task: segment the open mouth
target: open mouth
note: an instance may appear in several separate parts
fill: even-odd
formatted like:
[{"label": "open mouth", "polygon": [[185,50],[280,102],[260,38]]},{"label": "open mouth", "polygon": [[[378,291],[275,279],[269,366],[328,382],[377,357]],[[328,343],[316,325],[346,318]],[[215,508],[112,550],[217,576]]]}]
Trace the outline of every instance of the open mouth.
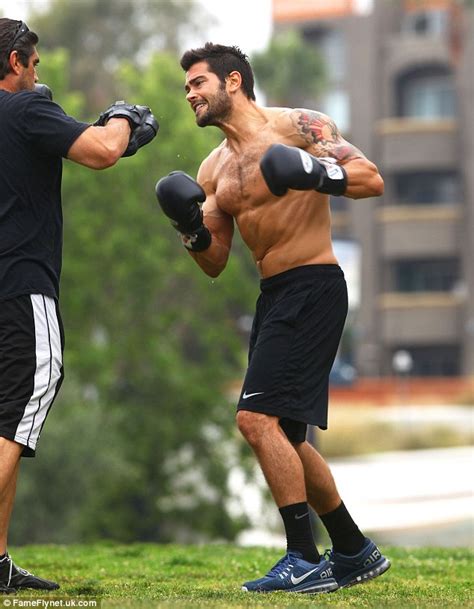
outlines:
[{"label": "open mouth", "polygon": [[204,102],[200,102],[194,105],[194,110],[195,114],[198,114],[201,109],[206,106],[206,103]]}]

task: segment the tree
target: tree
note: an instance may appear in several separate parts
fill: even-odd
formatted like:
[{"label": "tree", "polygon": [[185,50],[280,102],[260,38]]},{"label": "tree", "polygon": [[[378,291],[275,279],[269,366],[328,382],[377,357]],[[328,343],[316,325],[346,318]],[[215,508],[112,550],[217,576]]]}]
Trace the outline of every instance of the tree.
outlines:
[{"label": "tree", "polygon": [[33,12],[30,19],[31,26],[40,36],[40,49],[50,50],[60,48],[67,48],[69,52],[71,81],[72,87],[85,92],[87,109],[97,112],[116,98],[123,98],[123,93],[117,86],[115,71],[123,61],[131,61],[142,66],[147,63],[152,53],[162,50],[177,53],[183,40],[191,33],[202,33],[202,23],[209,23],[209,15],[192,0],[119,0],[76,0],[72,2],[61,0],[52,0],[46,12]]},{"label": "tree", "polygon": [[270,104],[281,106],[299,107],[322,92],[325,87],[325,71],[323,61],[317,50],[303,40],[298,32],[291,30],[272,37],[267,49],[252,56],[252,65],[254,69],[257,82],[268,97]]}]

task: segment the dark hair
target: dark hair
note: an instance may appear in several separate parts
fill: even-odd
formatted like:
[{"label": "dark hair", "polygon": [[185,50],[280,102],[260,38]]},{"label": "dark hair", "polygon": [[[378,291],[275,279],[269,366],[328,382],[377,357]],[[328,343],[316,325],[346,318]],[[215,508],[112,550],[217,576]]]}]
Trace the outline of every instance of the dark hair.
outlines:
[{"label": "dark hair", "polygon": [[11,70],[9,64],[9,57],[13,49],[17,51],[20,62],[24,67],[28,66],[29,59],[34,51],[34,47],[38,42],[38,36],[33,31],[27,30],[23,35],[20,32],[21,27],[26,25],[23,22],[6,18],[0,18],[0,80],[3,80]]},{"label": "dark hair", "polygon": [[210,71],[216,74],[221,82],[225,82],[226,77],[233,71],[237,71],[241,74],[242,80],[242,89],[247,98],[255,101],[254,84],[254,76],[247,56],[236,46],[226,46],[207,42],[203,47],[186,51],[180,60],[180,64],[184,71],[188,71],[194,64],[205,60],[209,66]]}]

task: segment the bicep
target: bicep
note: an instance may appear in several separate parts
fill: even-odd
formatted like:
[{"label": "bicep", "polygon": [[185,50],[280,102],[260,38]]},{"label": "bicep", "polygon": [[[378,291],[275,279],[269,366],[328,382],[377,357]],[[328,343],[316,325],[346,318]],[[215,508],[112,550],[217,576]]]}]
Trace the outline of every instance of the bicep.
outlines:
[{"label": "bicep", "polygon": [[205,202],[202,208],[204,222],[212,234],[213,238],[219,241],[224,246],[230,249],[234,231],[234,224],[233,217],[221,210],[216,203],[216,198],[214,194],[208,194]]},{"label": "bicep", "polygon": [[342,164],[355,159],[366,159],[365,155],[356,147],[344,139],[341,135],[334,121],[328,116],[319,112],[310,110],[296,109],[291,114],[291,118],[294,126],[296,127],[297,135],[300,141],[299,146],[304,148],[312,154],[318,157],[328,157],[334,159],[337,163]]},{"label": "bicep", "polygon": [[68,151],[67,158],[77,163],[87,166],[94,167],[94,161],[97,154],[97,150],[101,145],[101,139],[97,131],[98,128],[92,126],[87,129],[77,138]]},{"label": "bicep", "polygon": [[111,121],[104,127],[92,126],[88,128],[77,138],[68,151],[67,158],[75,162],[94,169],[101,169],[112,166],[121,156],[128,142],[129,138],[130,128],[125,120],[116,119]]}]

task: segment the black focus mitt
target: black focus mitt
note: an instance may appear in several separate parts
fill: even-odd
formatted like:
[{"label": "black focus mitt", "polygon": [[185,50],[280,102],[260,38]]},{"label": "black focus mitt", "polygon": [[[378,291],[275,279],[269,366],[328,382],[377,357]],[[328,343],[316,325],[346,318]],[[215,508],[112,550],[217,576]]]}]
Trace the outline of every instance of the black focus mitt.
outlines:
[{"label": "black focus mitt", "polygon": [[122,155],[122,157],[126,157],[134,155],[138,149],[147,144],[155,137],[159,129],[159,124],[149,108],[145,106],[135,106],[138,108],[142,108],[147,111],[143,116],[143,122],[132,131],[127,148]]},{"label": "black focus mitt", "polygon": [[39,84],[35,84],[34,91],[46,97],[50,100],[52,100],[53,96],[52,91],[46,84],[41,84],[37,83]]},{"label": "black focus mitt", "polygon": [[99,115],[99,119],[93,124],[96,126],[105,126],[108,121],[112,118],[123,118],[128,121],[131,129],[130,139],[127,148],[122,155],[124,157],[134,155],[139,148],[149,143],[157,134],[159,127],[157,120],[152,113],[150,108],[146,106],[128,104],[124,101],[117,101]]}]

